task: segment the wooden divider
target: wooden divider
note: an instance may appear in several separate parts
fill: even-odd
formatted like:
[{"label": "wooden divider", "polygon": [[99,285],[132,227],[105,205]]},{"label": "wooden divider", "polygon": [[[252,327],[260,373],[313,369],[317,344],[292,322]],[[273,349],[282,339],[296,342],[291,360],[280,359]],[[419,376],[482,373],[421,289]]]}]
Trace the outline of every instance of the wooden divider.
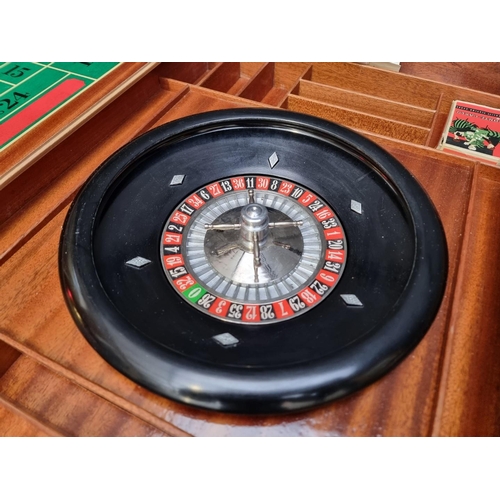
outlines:
[{"label": "wooden divider", "polygon": [[21,354],[18,350],[15,349],[11,346],[0,340],[0,380],[8,370]]},{"label": "wooden divider", "polygon": [[[0,405],[12,409],[36,422],[41,422],[43,432],[49,427],[56,434],[67,436],[77,435],[82,436],[165,436],[163,432],[133,416],[102,398],[59,375],[26,356],[22,356],[0,380]],[[69,410],[67,405],[62,403],[73,400],[79,402]]]},{"label": "wooden divider", "polygon": [[0,394],[0,437],[49,437],[62,436],[59,432],[49,429],[38,420],[35,418],[30,418],[26,415],[18,411],[8,403],[2,403]]},{"label": "wooden divider", "polygon": [[499,270],[500,254],[500,169],[477,165],[474,189],[469,208],[468,222],[465,229],[460,268],[446,349],[439,403],[433,433],[442,436],[500,436],[500,314],[500,274]]},{"label": "wooden divider", "polygon": [[324,63],[314,63],[312,67],[310,81],[378,97],[427,109],[435,110],[440,97],[441,89],[439,84],[414,77],[408,77],[394,72],[377,69],[377,79],[373,78],[373,67],[350,63],[338,63],[334,64]]},{"label": "wooden divider", "polygon": [[230,62],[223,63],[214,68],[206,77],[199,81],[199,85],[203,87],[237,96],[239,93],[255,73],[257,73],[265,65],[262,63],[249,63]]},{"label": "wooden divider", "polygon": [[249,79],[245,87],[238,93],[239,97],[256,101],[263,101],[269,93],[274,88],[274,78],[275,70],[274,63],[269,63],[263,65],[253,78]]},{"label": "wooden divider", "polygon": [[191,84],[197,84],[205,78],[211,72],[220,64],[215,63],[199,62],[188,63],[180,62],[176,62],[168,63],[166,62],[161,64],[159,70],[159,74],[161,77],[165,77]]},{"label": "wooden divider", "polygon": [[356,111],[338,106],[334,106],[310,99],[306,99],[296,95],[290,94],[284,104],[283,108],[316,116],[332,121],[359,131],[365,131],[384,136],[412,143],[424,145],[428,136],[430,129],[407,124]]},{"label": "wooden divider", "polygon": [[431,110],[404,104],[356,92],[316,83],[305,80],[301,80],[292,93],[301,97],[348,109],[365,113],[412,125],[428,128],[431,126],[435,112]]}]

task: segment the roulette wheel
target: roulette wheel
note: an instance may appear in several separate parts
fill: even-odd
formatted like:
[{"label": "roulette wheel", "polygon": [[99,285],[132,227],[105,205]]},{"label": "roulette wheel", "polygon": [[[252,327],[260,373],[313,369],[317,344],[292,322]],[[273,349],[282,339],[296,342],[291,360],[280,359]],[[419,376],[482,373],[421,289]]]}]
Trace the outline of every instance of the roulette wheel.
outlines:
[{"label": "roulette wheel", "polygon": [[399,162],[372,142],[347,128],[313,117],[281,110],[235,109],[190,116],[154,129],[121,148],[92,175],[75,200],[67,216],[60,242],[60,276],[66,303],[81,332],[102,357],[122,373],[148,389],[172,399],[206,409],[240,413],[276,413],[302,410],[345,396],[377,380],[400,362],[422,339],[438,311],[446,282],[447,254],[445,238],[437,213],[424,191]]}]

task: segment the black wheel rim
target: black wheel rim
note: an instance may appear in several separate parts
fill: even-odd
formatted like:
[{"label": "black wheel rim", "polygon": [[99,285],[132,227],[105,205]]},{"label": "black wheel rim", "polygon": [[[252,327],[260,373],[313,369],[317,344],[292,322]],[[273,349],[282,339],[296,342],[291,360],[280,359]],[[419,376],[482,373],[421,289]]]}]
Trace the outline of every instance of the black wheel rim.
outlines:
[{"label": "black wheel rim", "polygon": [[[272,413],[302,410],[342,397],[371,383],[389,371],[417,345],[430,326],[439,308],[446,284],[447,254],[444,233],[433,205],[421,187],[397,160],[371,141],[344,127],[309,116],[278,110],[240,109],[211,112],[185,118],[150,131],[119,150],[93,174],[74,201],[65,222],[60,244],[60,275],[65,300],[78,327],[95,350],[114,367],[137,383],[171,399],[206,409],[243,413]],[[104,227],[108,227],[113,205],[127,189],[136,193],[149,164],[169,177],[178,172],[179,164],[169,164],[169,154],[175,154],[194,179],[177,193],[165,195],[165,206],[175,206],[185,192],[208,181],[252,169],[300,182],[326,198],[335,198],[334,205],[354,246],[352,269],[344,272],[342,283],[370,272],[376,265],[390,269],[396,257],[386,263],[382,251],[368,258],[356,233],[370,234],[365,223],[355,230],[356,220],[346,207],[341,210],[336,206],[358,189],[354,178],[345,173],[353,166],[374,180],[374,189],[384,191],[395,216],[406,229],[404,257],[407,276],[397,282],[397,296],[391,298],[379,316],[369,311],[370,297],[383,296],[394,276],[384,280],[380,290],[367,278],[360,294],[368,298],[366,308],[368,319],[356,316],[338,299],[342,289],[334,291],[324,304],[296,319],[290,320],[286,330],[295,332],[286,340],[283,331],[269,331],[269,344],[249,326],[235,329],[249,351],[216,351],[210,342],[215,332],[227,331],[227,324],[192,310],[173,294],[167,301],[178,315],[161,332],[152,317],[161,315],[159,303],[150,298],[143,305],[155,309],[142,314],[139,307],[128,307],[114,296],[115,282],[106,276],[104,255],[109,249]],[[245,153],[252,145],[272,153],[277,142],[282,148],[284,158],[272,173],[268,164],[256,159],[251,165],[236,165],[234,155],[240,146]],[[228,165],[195,170],[196,154],[200,150],[224,154]],[[155,295],[173,293],[163,274],[153,284]],[[374,215],[379,226],[377,237],[394,234],[390,221]],[[301,169],[299,158],[306,151],[317,170]],[[330,187],[344,175],[338,194]],[[391,251],[395,256],[401,245],[393,238]],[[126,299],[135,306],[144,294]],[[116,259],[114,274],[120,272],[120,259]],[[306,333],[317,329],[317,340]],[[273,358],[273,352],[282,351],[286,354]],[[154,210],[144,208],[143,217]],[[265,137],[273,138],[267,148]],[[362,260],[376,260],[370,266]],[[169,214],[160,211],[164,221]],[[258,362],[258,352],[262,353],[262,362]]]}]

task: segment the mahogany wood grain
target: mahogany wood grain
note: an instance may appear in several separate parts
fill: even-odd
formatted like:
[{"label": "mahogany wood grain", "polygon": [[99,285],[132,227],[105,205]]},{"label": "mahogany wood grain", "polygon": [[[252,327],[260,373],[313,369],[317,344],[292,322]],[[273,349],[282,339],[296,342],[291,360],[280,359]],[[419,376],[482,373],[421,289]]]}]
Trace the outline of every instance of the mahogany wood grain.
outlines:
[{"label": "mahogany wood grain", "polygon": [[[439,84],[430,81],[403,75],[389,71],[358,64],[348,63],[313,63],[310,80],[335,87],[357,92],[411,105],[432,110],[436,109],[441,91]],[[377,72],[377,77],[373,79],[374,71]]]},{"label": "mahogany wood grain", "polygon": [[478,167],[473,198],[471,199],[468,223],[466,228],[462,258],[463,265],[458,280],[446,356],[438,413],[434,431],[435,435],[456,436],[500,436],[500,292],[500,276],[498,272],[500,259],[500,169]]},{"label": "mahogany wood grain", "polygon": [[500,62],[435,62],[431,63],[411,62],[401,62],[400,73],[415,76],[433,81],[445,83],[477,90],[483,92],[493,94],[500,95]]},{"label": "mahogany wood grain", "polygon": [[301,97],[310,99],[332,105],[357,111],[408,124],[423,127],[430,128],[435,112],[431,110],[403,104],[385,99],[337,88],[330,86],[312,82],[302,79],[293,93]]},{"label": "mahogany wood grain", "polygon": [[274,64],[275,72],[275,85],[280,86],[290,91],[293,89],[300,79],[310,79],[310,76],[312,69],[311,63],[295,62],[289,63],[277,62]]},{"label": "mahogany wood grain", "polygon": [[54,429],[62,435],[91,436],[164,436],[163,432],[133,416],[100,397],[55,373],[26,356],[22,356],[0,380],[0,393],[4,400],[11,402],[37,420]]},{"label": "mahogany wood grain", "polygon": [[448,112],[445,113],[437,111],[435,114],[431,129],[430,131],[425,145],[431,148],[437,148],[441,140],[443,133],[448,117]]},{"label": "mahogany wood grain", "polygon": [[202,88],[191,87],[190,92],[183,95],[182,100],[178,101],[172,108],[166,109],[164,113],[151,125],[151,128],[156,127],[176,119],[180,119],[188,115],[224,109],[248,107],[262,107],[262,104],[254,101],[249,101],[236,96],[232,96]]},{"label": "mahogany wood grain", "polygon": [[196,84],[206,76],[217,65],[216,63],[198,62],[187,63],[179,62],[166,62],[161,64],[159,68],[158,68],[160,76],[169,78],[192,84]]},{"label": "mahogany wood grain", "polygon": [[274,77],[275,67],[274,63],[266,63],[259,70],[248,82],[246,86],[242,89],[238,95],[242,98],[257,101],[262,101],[266,96],[274,87]]},{"label": "mahogany wood grain", "polygon": [[263,104],[281,107],[289,94],[297,85],[301,78],[307,78],[311,70],[311,65],[308,63],[274,63],[274,80],[272,89],[263,97],[262,102]]},{"label": "mahogany wood grain", "polygon": [[8,344],[4,342],[0,341],[0,379],[8,370],[21,354],[21,353]]},{"label": "mahogany wood grain", "polygon": [[364,131],[386,136],[411,143],[421,144],[425,144],[430,129],[396,121],[338,106],[334,106],[317,101],[290,94],[287,99],[283,107],[289,110],[317,116],[332,121],[359,131]]},{"label": "mahogany wood grain", "polygon": [[221,64],[217,67],[204,79],[199,82],[199,85],[209,89],[221,92],[234,93],[229,91],[241,80],[245,78],[241,74],[240,62],[228,62]]},{"label": "mahogany wood grain", "polygon": [[34,418],[30,418],[21,412],[20,412],[8,402],[4,402],[0,395],[0,437],[57,437],[62,435],[59,432],[52,429],[49,429]]},{"label": "mahogany wood grain", "polygon": [[198,85],[214,90],[225,92],[247,99],[261,102],[268,105],[280,106],[288,94],[296,85],[300,78],[308,77],[312,66],[308,63],[194,63],[190,64],[182,63],[163,63],[159,70],[163,78],[168,78]]},{"label": "mahogany wood grain", "polygon": [[232,95],[239,95],[257,76],[257,80],[260,72],[266,65],[265,63],[238,63],[232,62],[230,63],[222,63],[211,71],[204,79],[200,80],[199,85],[203,87]]}]

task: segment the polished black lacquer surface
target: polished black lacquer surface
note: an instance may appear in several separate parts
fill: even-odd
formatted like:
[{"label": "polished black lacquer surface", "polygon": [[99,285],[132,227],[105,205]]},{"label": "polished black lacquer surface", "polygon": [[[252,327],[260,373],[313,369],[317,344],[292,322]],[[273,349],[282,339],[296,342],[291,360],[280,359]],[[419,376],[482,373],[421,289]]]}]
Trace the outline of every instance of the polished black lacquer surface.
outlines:
[{"label": "polished black lacquer surface", "polygon": [[[435,210],[423,190],[399,162],[375,144],[352,131],[321,119],[284,111],[253,109],[220,111],[193,116],[160,127],[131,142],[106,161],[89,180],[73,204],[66,221],[60,246],[60,272],[65,298],[76,323],[91,345],[113,366],[138,383],[164,396],[200,407],[228,412],[261,413],[295,411],[318,405],[350,393],[376,380],[403,359],[425,335],[440,305],[446,280],[447,258],[445,238]],[[174,208],[189,194],[207,184],[230,176],[251,174],[282,178],[304,186],[330,204],[343,225],[348,247],[347,265],[337,286],[321,304],[295,319],[267,325],[237,325],[210,317],[190,306],[172,287],[163,273],[159,248],[163,226]],[[223,347],[212,338],[220,333],[230,333],[240,341],[234,347]],[[137,255],[152,261],[140,271],[124,264]],[[348,306],[341,295],[355,295],[363,306]],[[183,184],[170,186],[173,175],[185,175]],[[271,169],[268,159],[275,151],[280,161]],[[361,203],[361,214],[351,208],[351,200]]]}]

